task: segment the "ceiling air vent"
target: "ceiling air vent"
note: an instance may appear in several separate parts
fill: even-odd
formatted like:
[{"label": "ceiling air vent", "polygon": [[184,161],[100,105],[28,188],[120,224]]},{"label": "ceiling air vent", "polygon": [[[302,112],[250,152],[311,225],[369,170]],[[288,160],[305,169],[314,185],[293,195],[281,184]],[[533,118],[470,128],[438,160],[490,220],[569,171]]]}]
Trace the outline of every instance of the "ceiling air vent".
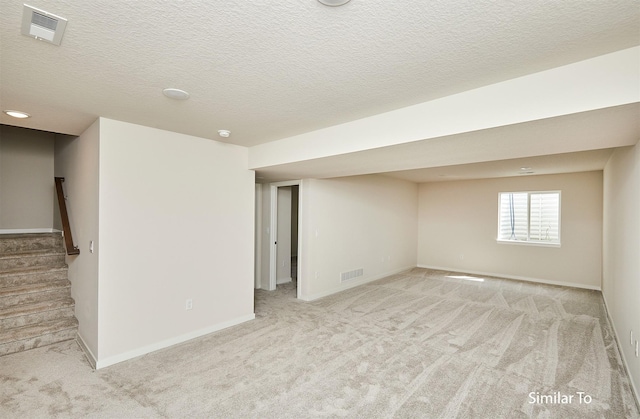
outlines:
[{"label": "ceiling air vent", "polygon": [[28,5],[24,3],[22,25],[22,34],[28,36],[57,45],[60,45],[63,34],[67,23],[66,19]]}]

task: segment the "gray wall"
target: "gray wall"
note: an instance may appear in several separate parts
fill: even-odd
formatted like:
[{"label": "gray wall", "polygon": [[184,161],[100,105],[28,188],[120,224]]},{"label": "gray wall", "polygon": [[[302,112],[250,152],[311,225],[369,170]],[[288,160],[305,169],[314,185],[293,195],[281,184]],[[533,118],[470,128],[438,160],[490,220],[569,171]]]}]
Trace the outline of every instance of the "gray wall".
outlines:
[{"label": "gray wall", "polygon": [[55,200],[54,169],[54,148],[55,134],[46,132],[3,125],[0,125],[0,230],[23,230],[42,229],[49,230],[54,227],[54,206],[58,204]]}]

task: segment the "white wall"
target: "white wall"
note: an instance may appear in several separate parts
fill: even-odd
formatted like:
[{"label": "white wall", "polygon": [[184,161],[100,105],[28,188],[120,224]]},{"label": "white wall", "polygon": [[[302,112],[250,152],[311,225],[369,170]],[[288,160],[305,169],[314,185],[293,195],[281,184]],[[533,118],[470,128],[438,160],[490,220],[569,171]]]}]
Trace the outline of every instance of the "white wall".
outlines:
[{"label": "white wall", "polygon": [[[55,151],[55,174],[66,178],[65,185],[74,237],[81,251],[80,256],[68,258],[70,276],[81,338],[99,368],[253,318],[253,215],[254,195],[253,172],[246,170],[246,149],[207,140],[101,118],[78,138],[58,137]],[[193,299],[193,310],[185,311],[186,298]],[[89,241],[94,241],[94,253],[89,252]]]},{"label": "white wall", "polygon": [[[586,172],[570,174],[517,177],[480,180],[428,183],[420,184],[418,265],[474,273],[488,274],[596,289],[601,288],[602,216],[602,172]],[[497,243],[498,203],[498,192],[519,191],[541,191],[546,190],[561,190],[561,248]]]},{"label": "white wall", "polygon": [[[247,148],[102,118],[100,122],[100,162],[99,220],[100,238],[99,290],[99,367],[108,365],[226,327],[253,318],[254,252],[254,172],[247,170]],[[193,299],[193,310],[185,310],[186,299]]]},{"label": "white wall", "polygon": [[[98,338],[98,263],[100,254],[98,222],[99,160],[100,122],[97,121],[78,137],[57,136],[55,144],[55,175],[65,178],[64,185],[71,227],[75,244],[80,250],[80,256],[66,256],[69,267],[69,278],[72,284],[71,290],[75,303],[75,313],[79,323],[79,336],[85,347],[90,352],[94,362],[99,357]],[[94,241],[94,253],[89,252],[89,242]]]},{"label": "white wall", "polygon": [[603,291],[608,311],[618,337],[620,346],[638,398],[640,387],[640,359],[635,356],[634,349],[630,342],[630,331],[633,331],[635,341],[640,340],[640,146],[622,148],[615,151],[604,169],[604,225],[603,268]]},{"label": "white wall", "polygon": [[0,125],[0,230],[46,230],[51,231],[54,225],[54,207],[57,203],[54,193],[55,189],[54,176],[54,146],[55,134],[46,132],[4,125]]},{"label": "white wall", "polygon": [[[416,266],[417,222],[417,184],[378,175],[370,175],[326,180],[305,179],[300,189],[301,255],[302,277],[298,280],[302,299],[311,300]],[[364,276],[341,283],[340,273],[364,268]]]}]

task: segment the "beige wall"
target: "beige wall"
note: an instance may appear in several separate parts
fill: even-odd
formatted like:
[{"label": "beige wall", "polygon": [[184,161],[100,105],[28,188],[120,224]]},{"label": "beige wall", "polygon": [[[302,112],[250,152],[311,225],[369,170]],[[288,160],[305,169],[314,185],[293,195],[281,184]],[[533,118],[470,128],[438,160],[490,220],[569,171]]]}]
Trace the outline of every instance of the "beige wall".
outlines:
[{"label": "beige wall", "polygon": [[[597,289],[601,288],[602,216],[602,171],[568,174],[520,177],[464,181],[442,182],[421,184],[419,188],[419,229],[418,266],[433,267],[475,273],[487,274]],[[562,193],[561,212],[561,243],[561,248],[497,243],[498,203],[498,192],[515,191],[538,191],[559,189]]]},{"label": "beige wall", "polygon": [[[67,256],[72,295],[75,301],[75,311],[79,324],[79,337],[93,358],[93,362],[99,358],[98,337],[98,268],[100,250],[98,225],[99,159],[100,123],[97,121],[78,137],[57,136],[55,146],[55,175],[65,177],[64,184],[68,211],[75,245],[79,247],[81,253],[77,256]],[[90,241],[94,241],[94,253],[89,252]]]},{"label": "beige wall", "polygon": [[611,157],[604,170],[604,235],[603,258],[603,292],[609,314],[612,320],[623,356],[632,380],[637,398],[640,387],[640,358],[635,356],[634,347],[630,341],[630,332],[633,331],[634,341],[640,340],[640,146],[617,149]]},{"label": "beige wall", "polygon": [[54,179],[54,144],[55,134],[10,126],[0,125],[0,230],[51,230],[54,225],[54,207],[57,203],[54,193],[55,189]]},{"label": "beige wall", "polygon": [[[378,175],[370,175],[326,180],[304,179],[300,189],[301,266],[302,270],[299,282],[303,299],[311,300],[409,268],[416,266],[417,222],[417,184]],[[364,276],[341,283],[340,273],[360,269],[364,270]]]}]

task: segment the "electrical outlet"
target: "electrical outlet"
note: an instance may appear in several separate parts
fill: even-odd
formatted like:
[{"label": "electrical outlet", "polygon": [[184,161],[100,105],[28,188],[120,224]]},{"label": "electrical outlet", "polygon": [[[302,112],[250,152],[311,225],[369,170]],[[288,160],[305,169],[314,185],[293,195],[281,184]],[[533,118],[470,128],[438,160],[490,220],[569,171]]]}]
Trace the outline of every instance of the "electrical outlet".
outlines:
[{"label": "electrical outlet", "polygon": [[319,272],[317,271],[315,271],[315,279],[319,278]]},{"label": "electrical outlet", "polygon": [[185,310],[189,310],[193,309],[193,303],[192,299],[187,299],[185,305]]},{"label": "electrical outlet", "polygon": [[636,339],[635,346],[635,356],[638,357],[639,357],[639,347],[638,342]]},{"label": "electrical outlet", "polygon": [[633,334],[633,330],[631,330],[630,333],[630,345],[633,346],[634,344]]}]

